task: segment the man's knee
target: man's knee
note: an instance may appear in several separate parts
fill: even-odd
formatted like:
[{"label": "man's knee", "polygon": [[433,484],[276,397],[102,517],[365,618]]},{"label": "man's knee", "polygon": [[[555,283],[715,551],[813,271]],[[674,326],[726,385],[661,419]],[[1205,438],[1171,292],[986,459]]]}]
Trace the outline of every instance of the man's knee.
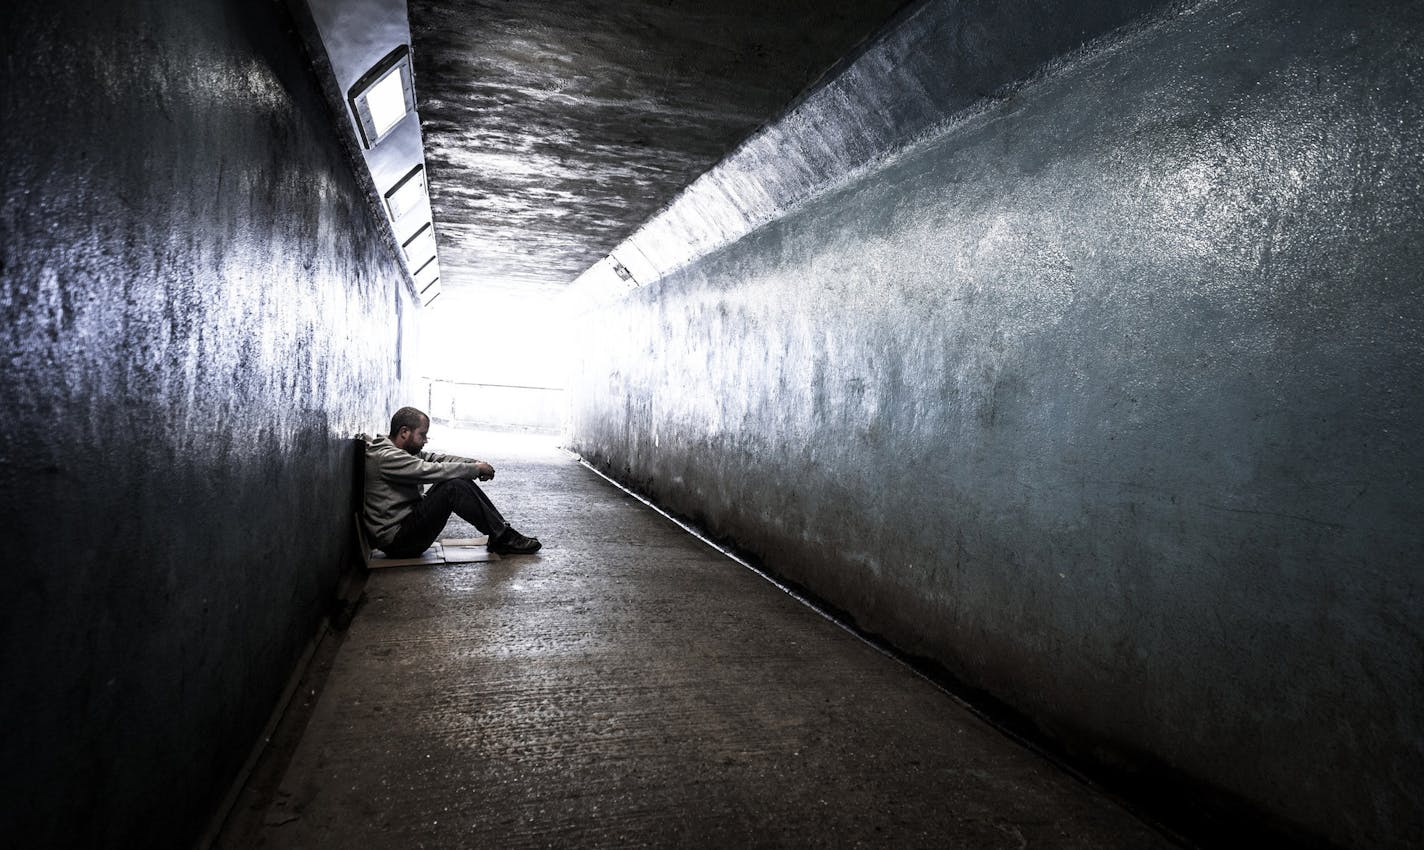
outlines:
[{"label": "man's knee", "polygon": [[426,495],[427,499],[435,498],[438,503],[456,511],[460,510],[460,506],[471,504],[472,502],[483,503],[487,498],[475,482],[468,479],[448,479],[432,486]]},{"label": "man's knee", "polygon": [[480,490],[473,480],[467,479],[449,479],[434,484],[427,493],[427,497],[434,494],[438,490],[442,491],[447,490],[453,492],[466,492],[466,493]]}]

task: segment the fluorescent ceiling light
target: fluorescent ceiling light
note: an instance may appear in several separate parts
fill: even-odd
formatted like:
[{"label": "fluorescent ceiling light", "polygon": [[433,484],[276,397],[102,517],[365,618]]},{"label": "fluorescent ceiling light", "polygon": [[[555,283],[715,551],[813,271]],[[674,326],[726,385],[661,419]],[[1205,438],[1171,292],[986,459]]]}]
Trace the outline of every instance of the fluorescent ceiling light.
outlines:
[{"label": "fluorescent ceiling light", "polygon": [[413,82],[408,47],[402,45],[371,67],[351,88],[348,94],[352,110],[360,127],[364,144],[369,149],[386,137],[415,106]]},{"label": "fluorescent ceiling light", "polygon": [[366,102],[372,118],[377,136],[384,136],[408,111],[403,90],[403,76],[399,67],[392,70],[369,90]]},{"label": "fluorescent ceiling light", "polygon": [[416,284],[417,288],[422,290],[431,282],[439,277],[439,267],[437,259],[433,257],[412,274]]},{"label": "fluorescent ceiling light", "polygon": [[436,252],[436,243],[432,224],[428,222],[403,244],[408,263],[413,266],[418,262],[423,266],[426,260],[435,256]]},{"label": "fluorescent ceiling light", "polygon": [[426,189],[423,166],[417,165],[384,195],[392,221],[396,221],[417,208],[426,197]]}]

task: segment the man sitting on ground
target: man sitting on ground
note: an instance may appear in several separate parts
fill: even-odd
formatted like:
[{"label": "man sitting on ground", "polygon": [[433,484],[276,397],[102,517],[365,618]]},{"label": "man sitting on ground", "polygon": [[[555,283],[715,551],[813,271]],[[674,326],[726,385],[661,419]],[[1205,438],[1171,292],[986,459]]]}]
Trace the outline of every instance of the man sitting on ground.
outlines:
[{"label": "man sitting on ground", "polygon": [[[368,443],[365,458],[365,522],[374,547],[395,558],[418,556],[436,540],[453,512],[488,536],[488,550],[501,554],[529,554],[541,548],[540,541],[515,532],[474,480],[489,481],[496,472],[490,464],[464,457],[423,452],[431,420],[421,410],[404,406],[392,416],[389,435]],[[422,498],[421,485],[436,482]]]}]

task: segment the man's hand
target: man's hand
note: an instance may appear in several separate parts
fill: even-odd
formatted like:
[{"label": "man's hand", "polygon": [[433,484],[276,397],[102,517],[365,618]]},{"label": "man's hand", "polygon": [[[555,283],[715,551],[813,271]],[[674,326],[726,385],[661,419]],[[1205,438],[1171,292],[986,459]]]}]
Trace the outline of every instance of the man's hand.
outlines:
[{"label": "man's hand", "polygon": [[493,466],[483,461],[477,461],[476,464],[478,470],[477,477],[479,481],[487,481],[492,479],[495,474],[495,470]]}]

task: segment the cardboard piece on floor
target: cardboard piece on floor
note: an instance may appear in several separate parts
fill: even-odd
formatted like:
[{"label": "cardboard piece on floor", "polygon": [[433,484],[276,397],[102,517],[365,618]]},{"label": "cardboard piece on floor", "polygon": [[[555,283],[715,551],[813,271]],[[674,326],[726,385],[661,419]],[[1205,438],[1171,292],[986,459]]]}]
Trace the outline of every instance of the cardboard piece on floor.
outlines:
[{"label": "cardboard piece on floor", "polygon": [[444,548],[444,556],[446,564],[490,562],[500,561],[500,556],[485,548],[488,541],[488,535],[472,538],[448,538],[440,541]]},{"label": "cardboard piece on floor", "polygon": [[437,542],[419,556],[414,558],[388,558],[383,555],[378,556],[373,553],[369,560],[368,568],[373,569],[388,567],[429,565],[445,564],[443,549],[441,542]]},{"label": "cardboard piece on floor", "polygon": [[488,541],[488,535],[471,538],[449,538],[438,541],[446,547],[464,547],[485,546]]},{"label": "cardboard piece on floor", "polygon": [[491,552],[482,544],[475,546],[463,546],[451,545],[451,541],[446,540],[444,547],[444,561],[448,564],[491,562],[500,561],[500,555]]}]

